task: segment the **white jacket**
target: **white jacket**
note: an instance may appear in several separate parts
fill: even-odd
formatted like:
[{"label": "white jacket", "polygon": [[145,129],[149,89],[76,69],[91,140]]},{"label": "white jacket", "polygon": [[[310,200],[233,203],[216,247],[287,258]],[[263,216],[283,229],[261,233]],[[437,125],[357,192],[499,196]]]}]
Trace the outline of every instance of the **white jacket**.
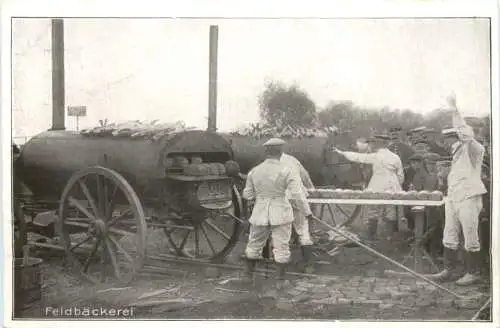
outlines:
[{"label": "white jacket", "polygon": [[386,148],[382,148],[376,152],[368,154],[344,151],[340,151],[339,153],[345,156],[350,161],[373,165],[372,166],[372,176],[366,189],[377,192],[397,192],[402,190],[402,185],[404,178],[403,166],[401,160],[398,155],[395,154]]},{"label": "white jacket", "polygon": [[279,160],[275,159],[266,159],[265,161],[254,168],[249,172],[243,194],[244,199],[255,200],[255,204],[249,222],[254,225],[280,225],[293,222],[294,218],[291,204],[287,198],[287,194],[294,199],[300,211],[307,215],[311,214],[308,204],[302,189],[300,177],[296,172]]},{"label": "white jacket", "polygon": [[293,156],[285,153],[283,153],[280,159],[281,162],[292,169],[300,176],[301,182],[301,183],[306,194],[307,196],[307,190],[309,189],[313,189],[314,185],[307,170],[304,168],[300,161]]},{"label": "white jacket", "polygon": [[451,201],[458,202],[474,196],[485,194],[487,191],[481,179],[481,172],[483,159],[485,151],[484,147],[474,138],[474,133],[472,128],[466,124],[458,111],[456,111],[453,117],[453,126],[457,131],[459,141],[452,146],[452,153],[453,155],[451,168],[448,177],[448,197]]}]

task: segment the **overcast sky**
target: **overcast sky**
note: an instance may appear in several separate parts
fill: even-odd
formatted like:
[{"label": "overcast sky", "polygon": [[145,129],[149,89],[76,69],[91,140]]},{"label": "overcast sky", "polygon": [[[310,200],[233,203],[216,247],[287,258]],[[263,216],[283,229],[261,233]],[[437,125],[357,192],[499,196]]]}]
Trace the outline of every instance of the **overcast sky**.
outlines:
[{"label": "overcast sky", "polygon": [[[467,116],[487,114],[490,110],[490,50],[489,21],[485,19],[413,19],[259,20],[72,19],[65,19],[66,105],[87,105],[89,116],[80,120],[80,127],[96,126],[99,119],[107,118],[112,122],[136,119],[172,121],[183,120],[189,125],[205,128],[208,104],[208,64],[209,24],[219,24],[218,123],[219,130],[229,130],[246,123],[258,121],[258,96],[263,90],[266,80],[278,80],[288,83],[297,82],[321,108],[333,100],[350,100],[361,106],[407,108],[424,113],[444,105],[446,96],[452,91],[456,93],[459,105]],[[51,104],[50,19],[18,19],[13,21],[13,136],[31,136],[51,127]],[[75,129],[74,118],[66,118],[67,129]]]}]

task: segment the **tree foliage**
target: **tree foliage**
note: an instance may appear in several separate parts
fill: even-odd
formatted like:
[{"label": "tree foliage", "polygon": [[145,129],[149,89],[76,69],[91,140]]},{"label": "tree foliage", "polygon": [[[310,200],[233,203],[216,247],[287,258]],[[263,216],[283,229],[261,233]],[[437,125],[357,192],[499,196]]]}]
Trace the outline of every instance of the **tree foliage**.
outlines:
[{"label": "tree foliage", "polygon": [[271,81],[267,83],[265,89],[259,98],[260,117],[268,124],[280,128],[286,126],[312,127],[315,121],[316,111],[316,106],[307,93],[301,89],[296,85],[287,86],[280,82]]},{"label": "tree foliage", "polygon": [[[305,128],[320,129],[327,128],[332,131],[333,127],[357,137],[368,137],[375,133],[386,133],[391,126],[400,126],[405,130],[409,130],[419,126],[424,126],[438,130],[450,125],[452,121],[450,111],[440,108],[435,109],[425,115],[409,109],[396,109],[387,107],[381,108],[370,108],[358,106],[350,100],[332,101],[322,110],[317,112],[315,104],[306,92],[296,85],[287,86],[280,82],[273,81],[266,84],[265,88],[259,98],[260,116],[263,124],[257,124],[257,130],[264,130],[275,129],[280,132],[291,128],[295,130]],[[490,115],[480,118],[473,118],[475,129],[480,137],[489,138]]]}]

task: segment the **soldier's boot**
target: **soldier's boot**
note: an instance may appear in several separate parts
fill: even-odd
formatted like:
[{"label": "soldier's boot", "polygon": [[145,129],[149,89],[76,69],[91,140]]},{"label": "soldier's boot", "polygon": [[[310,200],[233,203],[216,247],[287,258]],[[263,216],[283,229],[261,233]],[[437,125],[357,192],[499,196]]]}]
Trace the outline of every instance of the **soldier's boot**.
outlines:
[{"label": "soldier's boot", "polygon": [[376,243],[377,239],[378,221],[376,220],[369,220],[367,223],[366,229],[366,233],[365,240],[368,245],[372,245]]},{"label": "soldier's boot", "polygon": [[313,246],[311,245],[305,245],[301,247],[303,256],[304,267],[303,268],[303,272],[308,273],[310,274],[315,272],[314,266],[312,262],[313,258]]},{"label": "soldier's boot", "polygon": [[276,287],[278,291],[284,288],[286,281],[285,282],[285,277],[287,265],[287,263],[276,263],[276,278],[275,276],[276,283]]},{"label": "soldier's boot", "polygon": [[387,222],[385,222],[387,234],[388,232],[387,240],[391,241],[394,240],[399,229],[398,225],[398,221],[386,221]]},{"label": "soldier's boot", "polygon": [[246,258],[244,264],[244,269],[242,279],[243,282],[247,284],[252,284],[253,282],[255,267],[257,262],[258,261],[254,259],[250,259]]},{"label": "soldier's boot", "polygon": [[458,280],[456,282],[457,285],[462,286],[467,286],[475,284],[481,280],[480,272],[479,268],[480,254],[479,252],[465,252],[464,261],[465,259],[466,274]]},{"label": "soldier's boot", "polygon": [[445,247],[443,253],[443,261],[444,269],[440,272],[436,274],[428,275],[426,276],[432,280],[437,281],[444,281],[450,279],[452,275],[452,271],[453,265],[456,260],[457,255],[458,251],[457,250],[453,250]]}]

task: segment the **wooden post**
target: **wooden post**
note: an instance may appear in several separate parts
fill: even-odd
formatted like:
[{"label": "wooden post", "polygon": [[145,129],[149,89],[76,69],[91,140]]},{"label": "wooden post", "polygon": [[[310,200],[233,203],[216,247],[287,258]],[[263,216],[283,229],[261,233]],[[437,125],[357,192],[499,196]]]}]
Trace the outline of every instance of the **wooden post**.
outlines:
[{"label": "wooden post", "polygon": [[218,26],[212,24],[210,27],[209,62],[209,102],[208,125],[208,131],[216,132],[217,128],[217,67],[218,45]]},{"label": "wooden post", "polygon": [[64,26],[63,19],[52,19],[52,109],[52,126],[51,130],[65,130],[65,79],[64,56]]}]

